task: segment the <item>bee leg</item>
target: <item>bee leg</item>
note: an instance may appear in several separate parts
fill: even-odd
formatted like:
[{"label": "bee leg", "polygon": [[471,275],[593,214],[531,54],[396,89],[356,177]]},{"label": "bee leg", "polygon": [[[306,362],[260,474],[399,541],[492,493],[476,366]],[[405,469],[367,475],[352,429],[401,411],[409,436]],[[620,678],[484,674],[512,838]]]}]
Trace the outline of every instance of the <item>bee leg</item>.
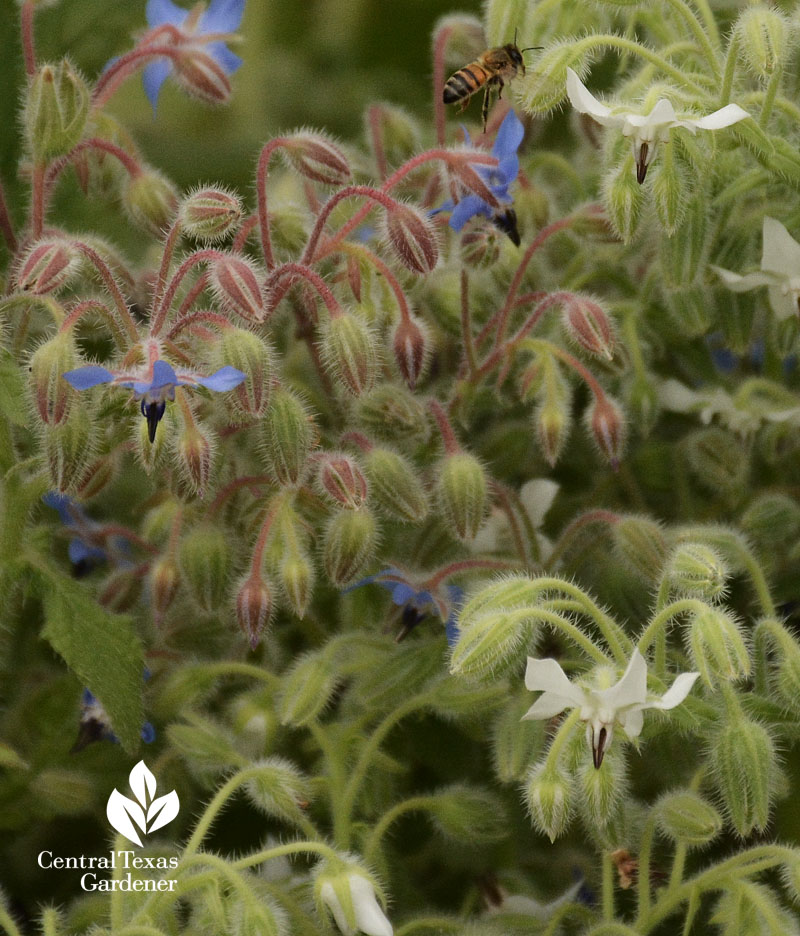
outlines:
[{"label": "bee leg", "polygon": [[469,103],[469,97],[465,97],[460,103],[457,113],[462,113],[467,107]]},{"label": "bee leg", "polygon": [[488,115],[490,99],[490,94],[492,83],[488,82],[485,89],[483,98],[482,109],[483,132],[486,133]]}]

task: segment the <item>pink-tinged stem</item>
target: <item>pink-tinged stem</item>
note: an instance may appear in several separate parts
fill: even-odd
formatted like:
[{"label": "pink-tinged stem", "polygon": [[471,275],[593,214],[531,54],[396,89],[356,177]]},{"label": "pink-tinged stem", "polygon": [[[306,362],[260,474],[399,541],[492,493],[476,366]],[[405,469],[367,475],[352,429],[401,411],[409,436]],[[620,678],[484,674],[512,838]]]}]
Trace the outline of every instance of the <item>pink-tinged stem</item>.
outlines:
[{"label": "pink-tinged stem", "polygon": [[35,45],[34,34],[34,21],[36,0],[25,0],[22,6],[21,13],[21,33],[23,53],[25,68],[27,76],[31,78],[35,75],[36,67]]},{"label": "pink-tinged stem", "polygon": [[32,177],[32,220],[31,222],[33,239],[35,240],[41,237],[44,226],[45,210],[45,188],[46,168],[45,164],[39,163],[34,166]]},{"label": "pink-tinged stem", "polygon": [[382,181],[386,179],[388,168],[386,158],[381,125],[381,107],[378,105],[372,105],[368,110],[367,119],[373,151],[374,153],[379,176]]},{"label": "pink-tinged stem", "polygon": [[119,285],[109,267],[96,251],[82,242],[73,240],[73,246],[80,252],[87,257],[98,272],[106,287],[113,299],[119,322],[132,343],[136,343],[139,337],[137,329]]},{"label": "pink-tinged stem", "polygon": [[64,157],[52,165],[49,170],[47,176],[48,187],[52,186],[59,174],[82,152],[88,149],[102,151],[115,157],[132,178],[141,174],[142,169],[138,161],[129,153],[121,147],[108,140],[95,137],[80,142]]},{"label": "pink-tinged stem", "polygon": [[497,482],[493,482],[492,489],[507,519],[516,550],[523,564],[528,565],[528,556],[525,547],[523,535],[516,515],[513,508],[505,486]]},{"label": "pink-tinged stem", "polygon": [[178,311],[178,318],[188,315],[191,307],[206,288],[208,281],[208,274],[205,270],[192,285],[180,305]]},{"label": "pink-tinged stem", "polygon": [[126,539],[145,551],[154,554],[159,554],[159,549],[149,543],[134,532],[122,526],[110,524],[105,524],[97,531],[104,539],[113,536],[121,537]]},{"label": "pink-tinged stem", "polygon": [[271,157],[274,152],[286,144],[287,140],[283,137],[276,137],[270,141],[263,147],[259,157],[256,177],[257,191],[257,211],[260,231],[262,251],[267,268],[271,271],[275,266],[275,260],[271,240],[267,198],[267,191],[268,165]]},{"label": "pink-tinged stem", "polygon": [[92,99],[92,109],[99,109],[103,107],[118,89],[125,80],[153,60],[166,57],[172,62],[177,62],[184,53],[175,46],[168,45],[150,46],[139,46],[122,56],[101,75],[95,87]]},{"label": "pink-tinged stem", "polygon": [[454,431],[447,415],[440,403],[434,399],[428,400],[428,405],[437,423],[443,443],[446,454],[451,455],[459,454],[461,451],[461,447],[455,435]]},{"label": "pink-tinged stem", "polygon": [[206,323],[214,325],[223,330],[228,329],[233,327],[228,319],[221,315],[208,310],[199,310],[199,311],[180,317],[175,323],[167,335],[167,340],[174,340],[181,331],[188,327],[192,327],[197,324],[202,323]]},{"label": "pink-tinged stem", "polygon": [[16,253],[18,246],[14,228],[8,208],[3,185],[0,182],[0,230],[5,240],[9,250],[12,254]]},{"label": "pink-tinged stem", "polygon": [[551,554],[545,564],[548,569],[554,569],[564,554],[581,530],[593,524],[600,524],[612,525],[619,521],[620,515],[607,510],[599,509],[586,512],[577,518],[568,525],[562,533]]},{"label": "pink-tinged stem", "polygon": [[158,276],[154,290],[151,305],[154,310],[159,307],[166,285],[170,267],[177,242],[181,232],[181,223],[179,218],[172,225],[165,240],[162,255]]},{"label": "pink-tinged stem", "polygon": [[122,347],[126,345],[126,335],[121,329],[114,312],[104,304],[96,300],[89,299],[78,303],[69,313],[62,322],[59,328],[59,332],[65,332],[76,325],[83,315],[90,312],[96,312],[102,315],[107,321],[117,343]]},{"label": "pink-tinged stem", "polygon": [[242,251],[250,234],[259,224],[259,218],[257,214],[252,214],[243,223],[233,242],[232,247],[233,252],[238,252]]},{"label": "pink-tinged stem", "polygon": [[288,263],[282,265],[273,271],[267,279],[266,292],[269,303],[268,316],[272,313],[288,290],[299,280],[306,280],[312,285],[323,300],[332,319],[342,314],[341,308],[333,293],[321,277],[313,270],[301,263]]},{"label": "pink-tinged stem", "polygon": [[[539,301],[541,302],[513,337],[502,345],[491,352],[474,373],[474,378],[480,378],[486,375],[512,351],[521,340],[527,336],[540,320],[546,310],[557,304],[561,300],[549,298],[546,293],[541,292],[537,293],[529,293],[524,297],[532,301]],[[559,296],[563,294],[553,294]]]},{"label": "pink-tinged stem", "polygon": [[445,59],[446,47],[453,32],[454,26],[445,24],[439,29],[434,38],[433,51],[433,102],[436,138],[439,145],[444,145],[446,138],[446,115],[443,97],[443,90],[445,82]]},{"label": "pink-tinged stem", "polygon": [[188,273],[199,264],[209,262],[224,256],[220,251],[212,249],[204,249],[192,254],[182,262],[170,280],[158,307],[155,311],[155,317],[152,323],[150,332],[153,337],[158,335],[164,324],[175,296],[183,280]]},{"label": "pink-tinged stem", "polygon": [[451,563],[441,569],[433,576],[424,583],[430,589],[434,588],[447,578],[465,571],[476,569],[509,570],[519,568],[519,564],[501,560],[489,560],[476,558],[462,560]]},{"label": "pink-tinged stem", "polygon": [[256,573],[260,573],[265,549],[270,530],[283,501],[279,498],[275,498],[272,503],[266,515],[261,527],[254,549],[251,564],[251,570]]},{"label": "pink-tinged stem", "polygon": [[360,244],[346,243],[341,245],[340,250],[346,253],[363,256],[386,280],[396,298],[401,318],[405,322],[410,321],[410,311],[407,298],[399,281],[391,269],[382,259],[366,246]]},{"label": "pink-tinged stem", "polygon": [[[274,485],[275,479],[268,476],[245,476],[235,479],[222,488],[214,500],[210,505],[207,514],[210,519],[222,506],[227,499],[239,490],[243,488],[251,488],[258,489],[264,486]],[[254,491],[254,497],[258,495]]]},{"label": "pink-tinged stem", "polygon": [[591,372],[577,359],[566,351],[558,346],[549,342],[543,342],[551,353],[560,359],[580,376],[587,385],[592,393],[598,400],[602,400],[606,398],[606,394],[602,387]]}]

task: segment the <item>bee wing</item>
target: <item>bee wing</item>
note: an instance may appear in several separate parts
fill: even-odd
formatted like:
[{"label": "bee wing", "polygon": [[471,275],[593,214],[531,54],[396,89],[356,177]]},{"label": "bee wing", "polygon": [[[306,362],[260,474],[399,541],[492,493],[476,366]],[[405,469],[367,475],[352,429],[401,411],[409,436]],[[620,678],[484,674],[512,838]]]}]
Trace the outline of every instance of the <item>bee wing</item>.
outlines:
[{"label": "bee wing", "polygon": [[483,55],[479,57],[478,62],[493,73],[501,70],[508,66],[513,64],[507,52],[504,47],[497,47],[486,51]]}]

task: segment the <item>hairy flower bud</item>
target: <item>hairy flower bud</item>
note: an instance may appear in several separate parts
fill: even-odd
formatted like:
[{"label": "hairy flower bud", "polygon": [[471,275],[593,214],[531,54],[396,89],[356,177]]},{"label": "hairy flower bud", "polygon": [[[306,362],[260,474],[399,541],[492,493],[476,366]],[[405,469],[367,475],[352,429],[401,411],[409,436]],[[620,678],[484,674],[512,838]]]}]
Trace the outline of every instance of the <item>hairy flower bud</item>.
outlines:
[{"label": "hairy flower bud", "polygon": [[381,908],[376,891],[380,892],[373,878],[365,871],[351,861],[328,858],[318,864],[312,873],[314,880],[314,895],[320,917],[324,920],[329,912],[343,936],[355,936],[359,932],[369,936],[392,936],[392,927]]},{"label": "hairy flower bud", "polygon": [[714,689],[720,680],[735,681],[747,676],[750,671],[750,656],[742,635],[740,623],[728,612],[720,608],[708,606],[694,612],[687,627],[686,644],[692,663],[692,669],[699,671],[703,680],[709,688]]},{"label": "hairy flower bud", "polygon": [[317,436],[315,425],[303,402],[294,393],[278,387],[274,392],[263,423],[263,439],[267,465],[274,473],[281,485],[296,485],[300,480],[310,453],[316,444]]},{"label": "hairy flower bud", "polygon": [[567,69],[571,67],[577,71],[581,71],[584,53],[576,43],[566,40],[554,43],[549,43],[547,48],[537,59],[533,67],[527,68],[525,76],[519,83],[518,95],[526,112],[534,114],[545,114],[559,106],[566,96]]},{"label": "hairy flower bud", "polygon": [[688,199],[681,223],[670,237],[661,238],[659,246],[660,264],[670,285],[674,287],[694,283],[708,261],[709,221],[711,213],[709,208],[707,194],[702,186],[698,186]]},{"label": "hairy flower bud", "polygon": [[76,393],[63,378],[63,374],[75,366],[76,354],[71,331],[57,332],[54,337],[41,344],[30,358],[29,370],[32,395],[39,416],[44,423],[53,426],[63,423],[69,417],[71,406],[77,397]]},{"label": "hairy flower bud", "polygon": [[239,626],[250,643],[251,649],[255,650],[259,643],[263,634],[271,619],[273,608],[272,590],[262,574],[254,569],[241,581],[236,594],[236,613]]},{"label": "hairy flower bud", "polygon": [[379,507],[393,517],[406,522],[420,523],[427,516],[428,510],[427,498],[423,487],[408,460],[399,454],[389,449],[375,447],[371,449],[365,457],[365,467],[370,486],[371,497]]},{"label": "hairy flower bud", "polygon": [[616,340],[608,315],[600,304],[588,296],[577,294],[566,294],[564,302],[564,325],[568,335],[585,350],[592,354],[610,361],[613,357]]},{"label": "hairy flower bud", "polygon": [[94,787],[89,777],[82,772],[65,768],[51,768],[43,770],[30,780],[30,793],[42,803],[46,813],[53,816],[64,816],[79,815],[91,811],[95,797]]},{"label": "hairy flower bud", "polygon": [[351,171],[347,158],[340,148],[325,134],[318,132],[301,131],[285,137],[282,152],[290,166],[301,175],[310,180],[330,185],[343,185],[351,179]]},{"label": "hairy flower bud", "polygon": [[616,554],[627,570],[633,572],[641,581],[653,584],[660,576],[667,556],[667,546],[663,530],[659,523],[645,516],[621,516],[618,521],[612,524],[610,529]]},{"label": "hairy flower bud", "polygon": [[791,28],[783,13],[764,4],[753,4],[743,11],[735,23],[732,41],[738,41],[740,52],[752,73],[758,78],[767,79],[785,62]]},{"label": "hairy flower bud", "polygon": [[712,426],[691,432],[684,440],[686,458],[693,473],[705,489],[714,494],[738,492],[744,487],[749,469],[749,459],[739,440],[730,432],[718,426]]},{"label": "hairy flower bud", "polygon": [[329,704],[337,686],[338,681],[333,656],[323,651],[317,651],[298,656],[281,678],[281,688],[277,703],[277,712],[281,724],[301,727],[313,723],[322,713]]},{"label": "hairy flower bud", "polygon": [[429,219],[418,209],[407,204],[398,203],[384,213],[385,234],[399,261],[412,272],[418,274],[426,274],[432,271],[438,262],[438,247],[434,228]]},{"label": "hairy flower bud", "polygon": [[587,422],[593,438],[603,455],[607,458],[613,469],[618,468],[626,440],[626,428],[622,412],[619,406],[607,396],[595,397],[587,412]]},{"label": "hairy flower bud", "polygon": [[455,534],[462,540],[472,540],[482,525],[487,506],[487,482],[483,467],[475,457],[465,452],[459,452],[445,457],[439,468],[436,489],[438,502],[447,522]]},{"label": "hairy flower bud", "polygon": [[572,783],[569,774],[561,767],[550,767],[544,761],[532,767],[526,780],[523,792],[524,799],[534,827],[549,838],[552,844],[557,837],[565,832],[570,820],[571,810],[571,792]]},{"label": "hairy flower bud", "polygon": [[174,218],[178,208],[178,197],[174,186],[158,171],[149,168],[133,176],[129,176],[122,190],[122,203],[134,223],[147,232],[159,236],[167,229]]},{"label": "hairy flower bud", "polygon": [[343,313],[330,319],[324,329],[320,344],[320,349],[324,363],[335,378],[342,383],[349,392],[357,396],[372,388],[376,380],[378,369],[378,356],[374,336],[368,325],[358,316],[351,313]]},{"label": "hairy flower bud", "polygon": [[357,511],[365,503],[367,495],[367,482],[361,469],[351,457],[343,454],[327,453],[321,459],[317,478],[320,489],[332,499],[338,506]]},{"label": "hairy flower bud", "polygon": [[190,597],[203,611],[210,612],[217,610],[223,603],[226,598],[233,558],[231,552],[229,537],[222,529],[206,525],[202,525],[192,530],[182,538],[178,552],[178,561],[182,577]]},{"label": "hairy flower bud", "polygon": [[688,187],[685,175],[674,155],[674,144],[670,140],[661,145],[659,158],[653,174],[652,191],[657,213],[665,234],[669,237],[674,236],[682,221],[686,210],[686,191]]},{"label": "hairy flower bud", "polygon": [[764,831],[768,825],[777,765],[774,742],[766,728],[737,709],[718,728],[712,737],[708,761],[725,811],[736,832],[744,838],[754,831]]},{"label": "hairy flower bud", "polygon": [[654,807],[656,820],[661,831],[675,842],[692,848],[703,847],[712,841],[721,832],[723,821],[719,812],[696,792],[687,789],[673,791],[663,796]]},{"label": "hairy flower bud", "polygon": [[43,436],[42,445],[44,457],[49,471],[52,488],[63,493],[73,493],[84,476],[93,456],[94,446],[94,436],[91,417],[84,408],[72,407],[69,418],[57,424],[43,426]]},{"label": "hairy flower bud", "polygon": [[278,572],[279,583],[289,605],[299,619],[303,619],[308,608],[313,592],[315,577],[314,567],[308,557],[302,551],[296,550],[285,558],[279,567]]},{"label": "hairy flower bud", "polygon": [[236,231],[241,223],[243,215],[243,207],[239,196],[219,187],[205,187],[191,192],[183,201],[180,208],[180,221],[185,232],[190,236],[208,244],[217,243]]},{"label": "hairy flower bud", "polygon": [[209,104],[217,105],[226,103],[231,97],[232,87],[227,74],[215,58],[192,45],[187,45],[185,52],[174,59],[174,75],[176,80],[187,93]]},{"label": "hairy flower bud", "polygon": [[533,362],[523,377],[521,390],[523,401],[533,394],[537,400],[537,405],[534,411],[533,420],[538,440],[545,458],[552,467],[557,463],[569,435],[572,424],[572,405],[570,385],[561,372],[555,359],[550,355],[544,355]]},{"label": "hairy flower bud", "polygon": [[49,239],[35,243],[23,257],[17,277],[20,290],[38,295],[48,295],[66,286],[76,273],[80,264],[79,255],[68,241],[61,239]]},{"label": "hairy flower bud", "polygon": [[682,596],[695,597],[705,602],[715,602],[724,597],[730,572],[725,562],[716,550],[704,544],[698,543],[686,543],[676,548],[668,563],[666,573],[668,577],[671,592]]},{"label": "hairy flower bud", "polygon": [[755,496],[741,517],[742,529],[753,537],[756,543],[774,547],[777,543],[786,543],[797,539],[800,534],[800,506],[794,498],[779,492],[765,492]]},{"label": "hairy flower bud", "polygon": [[214,466],[214,458],[216,445],[214,436],[204,427],[195,422],[183,426],[175,438],[175,456],[181,476],[188,487],[201,498],[208,492]]},{"label": "hairy flower bud", "polygon": [[359,398],[357,404],[358,419],[364,429],[379,436],[393,441],[404,440],[424,440],[429,435],[429,424],[425,408],[421,401],[402,386],[387,384],[380,384]]},{"label": "hairy flower bud", "polygon": [[478,227],[472,227],[465,230],[460,239],[461,256],[466,266],[475,270],[490,268],[498,261],[500,254],[500,232],[493,226],[482,225]]},{"label": "hairy flower bud", "polygon": [[64,59],[55,66],[47,64],[40,67],[29,84],[24,118],[29,146],[35,162],[46,162],[68,153],[81,139],[85,130],[89,107],[89,90],[87,85],[68,60]]},{"label": "hairy flower bud", "polygon": [[77,487],[77,493],[81,501],[89,500],[99,494],[115,477],[117,473],[117,454],[113,452],[96,458],[89,463]]},{"label": "hairy flower bud", "polygon": [[211,262],[209,271],[211,284],[216,296],[224,307],[248,321],[259,322],[263,320],[265,312],[264,301],[263,275],[252,261],[232,254],[220,254]]},{"label": "hairy flower bud", "polygon": [[111,573],[100,592],[98,599],[101,605],[114,613],[123,613],[131,608],[140,599],[142,588],[142,582],[141,578],[134,569],[119,569]]},{"label": "hairy flower bud", "polygon": [[605,830],[616,818],[628,788],[628,780],[624,756],[616,749],[604,755],[601,769],[596,769],[590,757],[585,759],[576,776],[576,790],[581,793],[577,798],[580,810],[587,826],[598,831]]},{"label": "hairy flower bud", "polygon": [[427,332],[427,328],[421,320],[408,316],[401,319],[394,332],[392,343],[395,358],[399,370],[409,389],[414,390],[419,379],[425,369],[430,349],[430,338]]},{"label": "hairy flower bud", "polygon": [[176,562],[169,554],[159,558],[152,564],[149,579],[149,585],[155,624],[160,625],[167,611],[175,598],[180,582],[179,570]]},{"label": "hairy flower bud", "polygon": [[709,331],[713,320],[714,305],[710,300],[708,290],[701,284],[690,284],[665,290],[665,297],[670,317],[683,335],[688,338],[704,335]]},{"label": "hairy flower bud", "polygon": [[245,417],[263,416],[269,405],[272,387],[275,380],[275,363],[272,349],[265,339],[246,329],[229,328],[224,330],[215,348],[214,358],[217,367],[232,366],[246,375],[246,379],[230,392],[230,397],[239,413]]},{"label": "hairy flower bud", "polygon": [[604,196],[608,217],[614,229],[625,244],[630,242],[639,224],[644,200],[642,186],[638,183],[632,165],[632,155],[622,162],[621,166],[615,166],[604,182]]},{"label": "hairy flower bud", "polygon": [[377,538],[377,530],[374,518],[365,506],[358,510],[343,510],[336,513],[328,524],[323,537],[323,560],[326,573],[333,584],[340,587],[349,583],[360,573],[374,551]]}]

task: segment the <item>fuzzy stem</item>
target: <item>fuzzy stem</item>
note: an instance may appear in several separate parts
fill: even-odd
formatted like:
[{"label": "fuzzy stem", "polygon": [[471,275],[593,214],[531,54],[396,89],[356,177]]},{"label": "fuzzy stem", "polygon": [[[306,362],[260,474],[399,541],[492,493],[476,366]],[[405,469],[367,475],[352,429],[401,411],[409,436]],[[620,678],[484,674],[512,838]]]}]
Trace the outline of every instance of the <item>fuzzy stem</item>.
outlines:
[{"label": "fuzzy stem", "polygon": [[428,400],[428,405],[437,423],[442,439],[445,451],[448,456],[457,454],[462,451],[461,447],[457,440],[455,433],[445,411],[439,402],[434,399]]},{"label": "fuzzy stem", "polygon": [[113,299],[119,321],[122,327],[126,331],[132,345],[139,341],[139,334],[121,290],[114,275],[109,267],[96,251],[86,244],[79,241],[73,241],[73,246],[80,252],[87,257],[96,269]]},{"label": "fuzzy stem", "polygon": [[346,242],[339,245],[338,249],[346,253],[364,257],[385,279],[395,296],[402,321],[407,323],[410,319],[410,310],[407,298],[397,277],[388,265],[373,251],[361,244]]},{"label": "fuzzy stem", "polygon": [[430,796],[421,795],[407,799],[396,804],[384,813],[373,827],[363,846],[363,854],[364,860],[367,865],[373,864],[381,840],[390,827],[399,817],[408,812],[426,810],[434,799]]},{"label": "fuzzy stem", "polygon": [[473,569],[488,569],[500,571],[514,570],[520,568],[518,563],[499,560],[492,560],[476,558],[472,559],[463,559],[450,563],[439,570],[424,583],[429,589],[433,589],[448,577]]},{"label": "fuzzy stem", "polygon": [[783,73],[783,69],[781,65],[777,65],[774,70],[770,78],[763,101],[758,123],[761,129],[766,129],[769,121],[780,85]]},{"label": "fuzzy stem", "polygon": [[118,59],[101,75],[95,87],[92,99],[92,109],[99,110],[105,105],[126,79],[153,60],[161,58],[168,58],[172,63],[177,62],[183,53],[173,45],[151,46],[141,44]]},{"label": "fuzzy stem", "polygon": [[343,314],[340,304],[321,276],[303,263],[286,263],[274,270],[267,279],[266,286],[266,292],[269,298],[267,317],[277,306],[280,301],[291,286],[300,279],[305,279],[315,288],[325,304],[331,319]]},{"label": "fuzzy stem", "polygon": [[237,478],[226,485],[218,494],[214,501],[210,504],[207,514],[209,518],[215,514],[229,497],[242,488],[269,485],[274,484],[274,478],[265,475],[263,476],[249,476]]},{"label": "fuzzy stem", "polygon": [[602,907],[603,919],[608,922],[613,921],[615,913],[614,900],[614,864],[609,851],[603,851],[602,856]]},{"label": "fuzzy stem", "polygon": [[41,237],[43,232],[45,216],[46,163],[36,163],[33,168],[31,184],[32,188],[31,226],[33,240]]},{"label": "fuzzy stem", "polygon": [[667,605],[654,616],[639,639],[637,645],[640,653],[644,656],[652,643],[667,625],[676,617],[691,611],[699,613],[707,609],[707,605],[699,599],[693,598],[682,598]]},{"label": "fuzzy stem", "polygon": [[82,316],[88,312],[98,312],[105,318],[116,342],[120,347],[124,347],[126,343],[126,337],[112,310],[98,300],[89,299],[78,303],[61,322],[59,329],[60,334],[65,332],[76,325]]},{"label": "fuzzy stem", "polygon": [[546,756],[545,769],[550,770],[557,766],[562,751],[567,743],[572,732],[580,717],[580,708],[574,708],[564,720],[560,724],[555,735],[552,740]]},{"label": "fuzzy stem", "polygon": [[545,564],[546,569],[554,569],[567,549],[571,546],[577,535],[586,527],[595,523],[601,523],[610,525],[618,522],[620,516],[614,512],[600,509],[587,512],[574,520],[565,528]]},{"label": "fuzzy stem", "polygon": [[720,92],[719,103],[720,107],[726,106],[730,101],[732,91],[734,76],[738,58],[740,40],[737,34],[734,33],[729,40]]},{"label": "fuzzy stem", "polygon": [[174,274],[165,289],[163,296],[158,307],[153,306],[155,316],[151,323],[150,332],[151,337],[156,337],[163,327],[173,301],[182,281],[191,270],[200,264],[223,258],[224,254],[217,250],[211,249],[204,249],[193,253],[183,261]]},{"label": "fuzzy stem", "polygon": [[720,76],[720,68],[717,56],[702,25],[685,0],[664,0],[667,4],[679,18],[683,19],[689,29],[711,68],[712,74],[718,80]]},{"label": "fuzzy stem", "polygon": [[379,105],[371,105],[367,112],[367,120],[370,137],[378,171],[379,178],[383,181],[387,178],[388,167],[380,124],[381,109]]},{"label": "fuzzy stem", "polygon": [[637,887],[637,926],[649,912],[651,896],[650,871],[652,849],[656,823],[652,812],[644,826],[640,848]]},{"label": "fuzzy stem", "polygon": [[454,30],[453,25],[443,25],[434,36],[433,53],[433,100],[436,137],[437,143],[441,146],[445,145],[446,135],[446,114],[442,91],[445,81],[445,56],[447,44]]},{"label": "fuzzy stem", "polygon": [[277,137],[268,142],[262,149],[259,157],[256,175],[257,197],[257,212],[263,256],[268,270],[272,270],[275,266],[275,260],[271,240],[269,215],[268,211],[267,194],[268,165],[272,155],[276,150],[284,146],[287,141],[285,137]]},{"label": "fuzzy stem", "polygon": [[4,186],[0,182],[0,230],[6,242],[7,247],[12,254],[16,253],[18,246],[13,224],[8,207],[6,199]]},{"label": "fuzzy stem", "polygon": [[50,167],[47,178],[48,187],[52,186],[56,179],[61,173],[82,152],[89,150],[97,150],[113,155],[127,172],[132,179],[142,174],[141,165],[133,156],[121,147],[105,139],[94,137],[79,143],[65,156]]},{"label": "fuzzy stem", "polygon": [[34,23],[36,0],[24,0],[21,10],[21,32],[24,63],[27,76],[31,78],[36,74],[36,63],[34,29]]}]

